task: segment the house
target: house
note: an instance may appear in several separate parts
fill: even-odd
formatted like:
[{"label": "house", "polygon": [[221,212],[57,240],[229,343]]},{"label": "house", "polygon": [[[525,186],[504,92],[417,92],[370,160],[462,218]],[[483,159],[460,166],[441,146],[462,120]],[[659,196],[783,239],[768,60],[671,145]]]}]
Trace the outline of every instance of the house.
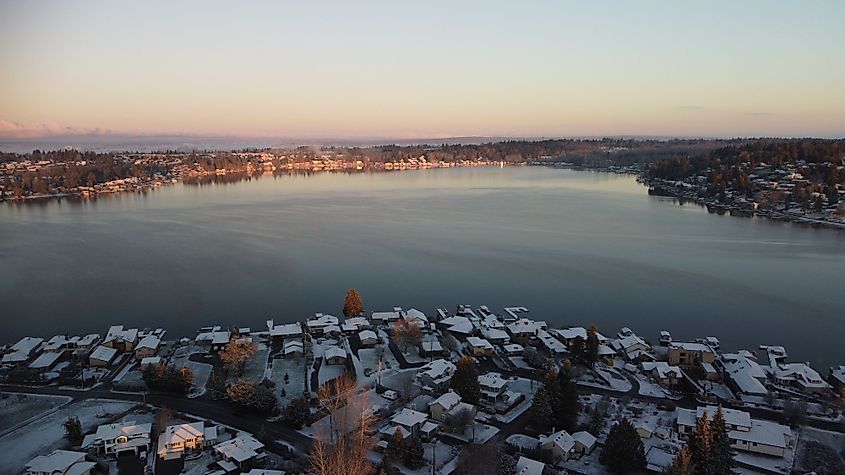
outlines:
[{"label": "house", "polygon": [[250,467],[254,462],[260,460],[266,456],[263,451],[264,445],[259,441],[250,435],[242,432],[237,437],[213,446],[214,450],[226,464],[221,465],[229,465],[231,473],[238,469],[243,471]]},{"label": "house", "polygon": [[567,347],[559,340],[545,330],[539,329],[537,332],[537,336],[547,353],[552,356],[561,355],[567,353],[568,351]]},{"label": "house", "polygon": [[346,319],[341,325],[341,330],[343,333],[350,334],[356,333],[369,328],[370,324],[368,320],[364,317],[352,317]]},{"label": "house", "polygon": [[339,321],[338,318],[331,315],[321,313],[317,313],[315,317],[306,321],[306,327],[310,333],[318,336],[329,333],[340,333]]},{"label": "house", "polygon": [[282,352],[284,357],[294,357],[303,355],[304,351],[303,345],[301,341],[297,340],[291,340],[284,343]]},{"label": "house", "polygon": [[682,376],[681,370],[678,366],[670,366],[667,362],[662,361],[658,362],[643,362],[639,365],[643,371],[648,373],[661,385],[669,387],[676,385],[680,380]]},{"label": "house", "polygon": [[465,336],[467,335],[471,335],[475,329],[473,324],[467,317],[461,316],[452,316],[437,322],[438,326],[445,328],[445,331],[456,334]]},{"label": "house", "polygon": [[432,334],[428,334],[422,338],[419,347],[419,352],[420,356],[425,357],[443,356],[448,354],[444,349],[440,341],[436,335]]},{"label": "house", "polygon": [[[792,430],[787,426],[768,421],[752,419],[748,412],[730,409],[723,409],[724,416],[732,449],[733,448],[747,452],[779,457],[784,457],[792,439]],[[697,419],[703,416],[706,412],[708,419],[712,420],[718,408],[699,406],[696,411],[680,408],[676,410],[676,421],[680,435],[688,435],[693,431]]]},{"label": "house", "polygon": [[430,362],[419,369],[415,375],[416,383],[423,388],[430,392],[438,392],[444,389],[448,385],[455,373],[456,367],[453,363],[444,359],[438,359]]},{"label": "house", "polygon": [[575,452],[575,440],[566,430],[562,430],[547,436],[540,436],[539,440],[541,449],[550,453],[552,460],[557,461],[567,461]]},{"label": "house", "polygon": [[513,356],[522,355],[524,350],[523,346],[515,343],[511,343],[503,346],[505,353],[509,356]]},{"label": "house", "polygon": [[482,375],[478,377],[481,393],[481,400],[491,404],[495,403],[501,399],[507,387],[507,380],[503,379],[499,373],[491,372]]},{"label": "house", "polygon": [[525,318],[521,318],[505,326],[507,330],[514,339],[526,340],[537,335],[538,330],[542,328],[541,324],[532,320]]},{"label": "house", "polygon": [[27,475],[91,475],[96,465],[96,462],[88,462],[86,459],[87,454],[83,452],[79,452],[64,450],[55,450],[48,455],[39,455],[27,463],[24,467],[24,473]]},{"label": "house", "polygon": [[9,352],[2,357],[2,363],[21,363],[27,361],[32,356],[34,356],[34,350],[44,342],[43,338],[29,337],[24,337],[13,345],[9,350]]},{"label": "house", "polygon": [[379,340],[378,335],[374,331],[370,330],[363,330],[358,333],[359,340],[362,347],[369,347],[373,346],[377,344]]},{"label": "house", "polygon": [[828,381],[831,386],[837,394],[841,397],[845,397],[845,365],[841,365],[835,368],[829,368]]},{"label": "house", "polygon": [[273,325],[273,320],[268,320],[269,331],[269,335],[272,340],[279,340],[283,341],[291,339],[300,339],[303,333],[301,325],[298,323],[294,323],[278,325]]},{"label": "house", "polygon": [[29,365],[29,368],[41,372],[46,372],[52,370],[64,355],[62,352],[44,352]]},{"label": "house", "polygon": [[700,367],[704,364],[712,364],[715,360],[715,352],[711,347],[703,343],[693,342],[673,342],[669,343],[668,348],[667,359],[669,364],[675,366],[679,366],[683,368],[695,368]]},{"label": "house", "polygon": [[596,446],[597,438],[587,431],[580,431],[572,434],[572,436],[575,441],[574,452],[580,454],[589,455]]},{"label": "house", "polygon": [[138,341],[138,329],[126,329],[121,325],[115,325],[110,327],[101,345],[118,350],[120,352],[131,352],[134,348]]},{"label": "house", "polygon": [[344,365],[347,359],[347,355],[345,350],[339,347],[334,346],[325,350],[324,357],[327,365]]},{"label": "house", "polygon": [[221,330],[221,327],[217,326],[208,329],[202,329],[207,331],[200,331],[194,339],[197,345],[209,347],[214,351],[218,351],[224,348],[228,344],[231,339],[231,333],[227,330]]},{"label": "house", "polygon": [[766,371],[760,366],[751,352],[745,351],[741,351],[737,353],[723,354],[723,361],[724,371],[728,385],[736,392],[752,395],[764,395],[768,394],[768,390],[765,385],[768,379]]},{"label": "house", "polygon": [[151,423],[139,424],[132,422],[125,422],[103,425],[99,426],[94,434],[90,434],[83,439],[82,448],[93,450],[99,455],[112,456],[119,456],[127,454],[137,455],[149,449],[151,438]]},{"label": "house", "polygon": [[772,375],[778,384],[794,386],[807,393],[827,392],[831,387],[818,373],[805,363],[789,363],[779,365]]},{"label": "house", "polygon": [[373,312],[370,319],[373,324],[387,324],[395,321],[399,319],[401,315],[401,309],[396,308],[394,311],[388,312]]},{"label": "house", "polygon": [[162,361],[161,357],[156,356],[152,357],[143,358],[140,362],[140,368],[142,371],[146,369],[151,366],[154,367],[160,365]]},{"label": "house", "polygon": [[[579,338],[585,343],[587,339],[587,329],[583,327],[570,327],[565,329],[559,329],[549,330],[549,332],[557,336],[567,347],[571,346],[574,341]],[[596,331],[596,336],[600,343],[604,343],[608,341],[607,337]]]},{"label": "house", "polygon": [[[615,351],[631,361],[634,361],[645,358],[651,359],[650,357],[651,347],[645,340],[634,334],[628,328],[624,328],[620,335],[628,335],[613,341],[609,344]],[[675,364],[670,361],[670,364]]]},{"label": "house", "polygon": [[160,459],[169,460],[180,458],[184,455],[198,452],[202,450],[205,445],[205,430],[203,422],[196,422],[167,426],[164,431],[159,437],[158,442],[157,454]]},{"label": "house", "polygon": [[136,359],[143,359],[143,358],[155,356],[161,341],[159,337],[155,335],[147,335],[140,340],[137,345],[135,351],[135,355]]},{"label": "house", "polygon": [[391,418],[391,424],[388,424],[385,428],[394,428],[388,432],[391,437],[395,432],[395,427],[401,427],[403,435],[406,433],[412,436],[419,435],[419,430],[427,420],[428,416],[426,414],[408,408],[404,408]]},{"label": "house", "polygon": [[510,336],[504,328],[504,325],[499,322],[502,327],[491,327],[484,324],[482,327],[481,333],[483,337],[492,343],[502,345],[506,344],[510,342]]},{"label": "house", "polygon": [[468,350],[475,356],[492,356],[494,352],[494,348],[492,344],[485,339],[476,337],[469,337],[466,339]]},{"label": "house", "polygon": [[469,419],[474,419],[476,412],[476,408],[472,404],[466,403],[461,401],[461,397],[456,393],[452,391],[448,391],[435,400],[429,403],[429,411],[433,420],[443,423],[447,421],[451,417],[455,417],[465,411],[473,416]]},{"label": "house", "polygon": [[90,334],[83,337],[75,336],[69,338],[65,335],[57,335],[53,337],[44,344],[41,351],[48,352],[67,352],[76,350],[81,348],[89,350],[95,341],[99,340],[99,335],[95,334]]},{"label": "house", "polygon": [[516,475],[543,475],[546,466],[545,463],[522,456],[520,456],[516,464]]},{"label": "house", "polygon": [[112,363],[117,355],[118,351],[117,349],[105,346],[98,346],[89,356],[89,365],[96,367],[109,367]]}]

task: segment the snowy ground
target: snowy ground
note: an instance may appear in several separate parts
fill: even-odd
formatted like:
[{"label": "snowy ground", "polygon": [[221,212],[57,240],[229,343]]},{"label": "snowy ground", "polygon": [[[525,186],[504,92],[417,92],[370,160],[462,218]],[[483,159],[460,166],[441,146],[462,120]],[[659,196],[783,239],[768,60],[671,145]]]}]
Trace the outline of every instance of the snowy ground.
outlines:
[{"label": "snowy ground", "polygon": [[532,369],[531,365],[521,356],[512,356],[508,358],[515,367],[526,369]]},{"label": "snowy ground", "polygon": [[189,393],[189,397],[197,397],[205,393],[207,384],[212,372],[213,368],[211,364],[192,361],[188,358],[193,354],[203,354],[207,353],[207,349],[191,344],[192,345],[183,346],[176,349],[169,363],[178,367],[187,366],[193,371],[193,386]]},{"label": "snowy ground", "polygon": [[671,397],[671,392],[652,381],[646,376],[640,373],[634,373],[634,376],[637,380],[639,384],[639,394],[645,396],[665,398]]},{"label": "snowy ground", "polygon": [[111,417],[131,408],[135,404],[127,402],[96,399],[90,399],[76,402],[38,419],[0,438],[0,469],[0,473],[19,473],[25,464],[38,455],[45,454],[55,449],[67,447],[67,443],[62,425],[69,415],[79,417],[82,426],[83,432],[87,432],[104,423]]},{"label": "snowy ground", "polygon": [[248,360],[245,365],[242,373],[239,377],[233,373],[227,376],[227,384],[233,383],[239,379],[256,382],[256,383],[261,382],[264,377],[265,371],[267,367],[268,359],[271,350],[263,343],[258,343],[256,352],[253,357]]},{"label": "snowy ground", "polygon": [[493,426],[476,421],[474,421],[474,427],[468,427],[463,434],[449,433],[452,437],[470,442],[472,441],[475,443],[482,444],[487,442],[499,432],[499,429]]},{"label": "snowy ground", "polygon": [[795,451],[795,469],[803,469],[810,470],[816,468],[810,466],[806,463],[802,463],[804,446],[809,442],[817,442],[832,449],[838,453],[845,464],[845,455],[842,451],[845,446],[845,433],[836,432],[819,429],[811,427],[803,427],[798,438],[797,447]]},{"label": "snowy ground", "polygon": [[[302,395],[306,388],[304,379],[303,366],[305,362],[303,357],[292,358],[283,359],[273,359],[270,371],[270,379],[276,384],[274,391],[278,398],[280,407],[284,407],[291,400]],[[288,384],[285,383],[285,374],[288,374]],[[285,395],[281,396],[284,389]]]},{"label": "snowy ground", "polygon": [[4,398],[0,399],[0,433],[3,433],[17,425],[22,423],[32,418],[45,413],[71,400],[71,397],[19,394],[4,394]]},{"label": "snowy ground", "polygon": [[584,386],[601,388],[619,392],[629,392],[633,387],[630,382],[616,369],[608,367],[601,363],[597,363],[593,369],[594,371],[585,371],[577,380],[577,384]]}]

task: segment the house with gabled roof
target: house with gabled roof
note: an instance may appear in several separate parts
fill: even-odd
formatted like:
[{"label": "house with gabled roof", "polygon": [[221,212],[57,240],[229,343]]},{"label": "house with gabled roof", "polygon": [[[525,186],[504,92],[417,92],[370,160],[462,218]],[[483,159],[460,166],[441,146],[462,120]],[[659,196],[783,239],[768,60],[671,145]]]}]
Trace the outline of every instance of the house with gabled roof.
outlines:
[{"label": "house with gabled roof", "polygon": [[437,359],[428,363],[422,367],[416,372],[415,377],[416,383],[423,388],[430,392],[437,392],[441,391],[447,387],[455,373],[456,369],[455,364],[450,361],[443,359]]},{"label": "house with gabled roof", "polygon": [[81,447],[95,451],[99,454],[109,456],[118,456],[126,454],[136,455],[150,448],[152,423],[138,424],[132,421],[101,425],[97,428],[96,432],[85,437]]},{"label": "house with gabled roof", "polygon": [[172,460],[190,454],[202,451],[204,447],[210,444],[216,443],[216,427],[205,428],[204,423],[200,422],[189,423],[167,426],[164,431],[159,437],[158,442],[157,454],[159,458],[166,460]]},{"label": "house with gabled roof", "polygon": [[55,450],[47,455],[40,455],[29,461],[24,467],[24,473],[27,475],[91,475],[96,466],[96,462],[90,462],[86,460],[87,453],[64,450]]}]

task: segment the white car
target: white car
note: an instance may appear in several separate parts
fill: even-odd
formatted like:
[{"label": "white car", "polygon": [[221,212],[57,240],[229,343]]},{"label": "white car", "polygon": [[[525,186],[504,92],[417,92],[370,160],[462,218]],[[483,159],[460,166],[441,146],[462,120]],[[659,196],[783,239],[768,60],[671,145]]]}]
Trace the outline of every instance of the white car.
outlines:
[{"label": "white car", "polygon": [[398,399],[398,394],[396,391],[392,390],[388,390],[381,394],[382,398],[392,401],[394,401]]}]

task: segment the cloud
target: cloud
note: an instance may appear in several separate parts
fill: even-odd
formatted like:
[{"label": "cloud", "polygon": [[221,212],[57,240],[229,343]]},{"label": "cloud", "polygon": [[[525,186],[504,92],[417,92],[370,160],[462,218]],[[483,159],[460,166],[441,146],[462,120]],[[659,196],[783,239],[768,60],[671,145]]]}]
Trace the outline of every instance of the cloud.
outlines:
[{"label": "cloud", "polygon": [[79,128],[67,126],[54,122],[46,122],[34,127],[30,127],[17,122],[0,119],[0,138],[9,139],[28,139],[67,136],[92,135],[108,134],[110,131],[97,128]]}]

